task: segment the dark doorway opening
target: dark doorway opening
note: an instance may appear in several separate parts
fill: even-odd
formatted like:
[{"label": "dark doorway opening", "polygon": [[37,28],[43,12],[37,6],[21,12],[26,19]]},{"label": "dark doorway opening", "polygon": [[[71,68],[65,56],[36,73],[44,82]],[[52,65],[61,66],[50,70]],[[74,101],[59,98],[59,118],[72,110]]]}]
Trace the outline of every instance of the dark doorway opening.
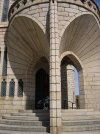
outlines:
[{"label": "dark doorway opening", "polygon": [[[36,84],[35,99],[35,109],[44,109],[44,104],[42,103],[47,103],[43,101],[48,101],[49,97],[49,76],[47,72],[43,69],[41,69],[37,71],[36,76]],[[48,108],[50,107],[48,106],[47,106]]]}]

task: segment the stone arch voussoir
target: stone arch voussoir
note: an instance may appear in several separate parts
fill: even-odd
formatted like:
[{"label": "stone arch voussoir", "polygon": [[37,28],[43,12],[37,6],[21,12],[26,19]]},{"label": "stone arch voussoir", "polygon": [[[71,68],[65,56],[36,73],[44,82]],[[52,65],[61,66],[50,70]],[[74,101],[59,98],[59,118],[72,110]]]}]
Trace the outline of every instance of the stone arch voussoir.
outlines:
[{"label": "stone arch voussoir", "polygon": [[70,51],[65,51],[67,52],[62,53],[60,57],[60,63],[64,57],[67,56],[70,58],[70,56],[74,57],[78,64],[79,68],[79,70],[83,69],[83,65],[81,61],[78,57],[77,55]]}]

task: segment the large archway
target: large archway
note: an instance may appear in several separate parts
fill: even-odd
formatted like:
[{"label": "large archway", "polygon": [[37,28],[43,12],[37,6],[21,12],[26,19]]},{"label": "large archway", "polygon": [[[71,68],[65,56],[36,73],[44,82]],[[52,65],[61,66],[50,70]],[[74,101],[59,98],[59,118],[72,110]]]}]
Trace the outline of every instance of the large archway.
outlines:
[{"label": "large archway", "polygon": [[[36,89],[35,81],[35,77],[36,69],[43,65],[44,64],[48,64],[47,61],[43,60],[44,58],[42,58],[42,57],[45,57],[48,61],[49,53],[49,49],[48,40],[46,36],[46,33],[44,33],[43,28],[43,26],[36,20],[27,16],[18,16],[13,19],[8,28],[7,35],[7,39],[8,57],[9,58],[8,65],[8,80],[9,82],[11,77],[17,81],[22,78],[24,87],[23,88],[23,97],[20,97],[20,99],[17,95],[13,101],[19,101],[20,110],[21,109],[35,109],[35,87]],[[42,59],[42,61],[39,59]],[[17,90],[17,85],[16,88]]]},{"label": "large archway", "polygon": [[[84,90],[82,92],[81,90],[83,84],[84,86],[83,76],[83,72],[82,67],[80,62],[79,62],[77,57],[74,56],[76,55],[69,52],[65,52],[63,56],[62,54],[61,63],[61,95],[62,105],[62,109],[73,109],[80,108],[81,96],[83,94]],[[78,81],[79,85],[78,84],[80,91],[77,92],[79,92],[78,97],[79,98],[77,104],[76,103],[76,98],[77,96],[75,92],[76,88],[75,87],[75,69],[77,70],[79,79],[79,83]],[[82,102],[86,101],[85,100],[85,98],[82,98]]]},{"label": "large archway", "polygon": [[[99,65],[100,61],[100,30],[97,22],[93,15],[85,14],[87,15],[82,15],[78,17],[75,18],[68,26],[65,30],[61,39],[60,48],[60,56],[69,51],[73,53],[78,57],[79,61],[81,61],[82,65],[82,72],[79,76],[79,80],[81,85],[80,92],[80,107],[83,108],[99,109],[100,107],[100,105],[98,105],[100,96],[99,94],[97,98],[97,96],[98,92],[100,95],[100,89],[99,91],[100,83],[99,79],[100,69]],[[99,83],[95,81],[98,79]],[[76,64],[77,66],[77,62],[73,62]],[[83,75],[83,79],[81,79],[82,77]]]}]

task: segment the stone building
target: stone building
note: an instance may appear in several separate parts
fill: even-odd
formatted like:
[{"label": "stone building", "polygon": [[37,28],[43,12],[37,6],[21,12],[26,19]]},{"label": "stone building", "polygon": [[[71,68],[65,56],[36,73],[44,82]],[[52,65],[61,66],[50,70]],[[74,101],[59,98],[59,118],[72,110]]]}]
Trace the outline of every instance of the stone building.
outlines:
[{"label": "stone building", "polygon": [[94,0],[0,0],[0,88],[0,113],[5,114],[13,112],[20,110],[38,109],[38,105],[39,101],[48,97],[50,98],[50,132],[53,134],[57,134],[61,133],[61,109],[67,109],[72,108],[75,102],[75,97],[74,90],[75,86],[74,81],[74,68],[76,68],[78,72],[79,80],[79,99],[78,101],[80,109],[93,109],[99,112],[100,108],[100,14],[99,9]]}]

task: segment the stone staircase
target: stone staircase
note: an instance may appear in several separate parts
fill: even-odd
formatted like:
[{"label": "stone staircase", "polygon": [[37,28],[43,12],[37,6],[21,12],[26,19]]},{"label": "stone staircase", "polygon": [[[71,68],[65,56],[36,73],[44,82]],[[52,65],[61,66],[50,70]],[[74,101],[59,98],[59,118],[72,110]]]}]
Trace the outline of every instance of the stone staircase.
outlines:
[{"label": "stone staircase", "polygon": [[100,112],[98,111],[99,112],[94,111],[91,109],[81,109],[77,110],[62,110],[62,128],[63,134],[100,134]]},{"label": "stone staircase", "polygon": [[[49,134],[49,128],[50,130],[49,121],[49,113],[48,111],[40,110],[33,110],[35,111],[29,110],[24,110],[26,111],[21,111],[14,113],[10,113],[12,114],[2,116],[2,117],[0,120],[0,134]],[[93,111],[92,109],[80,109],[78,110],[62,110],[62,134],[100,134],[100,112]]]},{"label": "stone staircase", "polygon": [[14,113],[9,114],[11,115],[6,115],[2,116],[2,119],[0,119],[0,134],[48,134],[49,132],[49,113],[50,112],[41,110],[37,110],[31,111],[33,110],[29,110],[25,111],[21,111]]}]

